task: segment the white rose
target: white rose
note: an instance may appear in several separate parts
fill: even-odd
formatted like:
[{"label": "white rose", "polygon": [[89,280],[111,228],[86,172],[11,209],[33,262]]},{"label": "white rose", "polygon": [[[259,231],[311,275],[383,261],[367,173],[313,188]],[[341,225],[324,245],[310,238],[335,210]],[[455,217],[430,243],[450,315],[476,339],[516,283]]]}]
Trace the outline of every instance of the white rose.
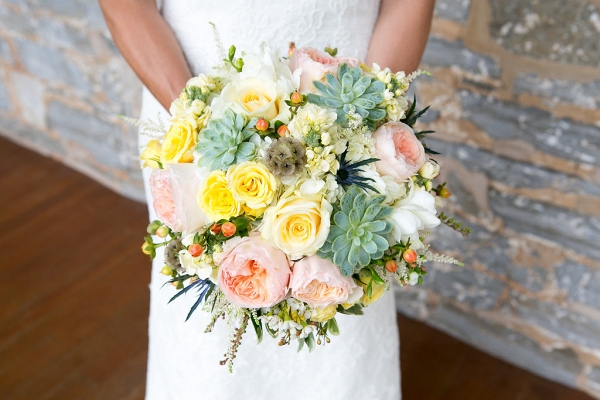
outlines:
[{"label": "white rose", "polygon": [[194,257],[190,254],[188,250],[181,250],[179,253],[179,259],[183,268],[184,268],[187,274],[192,275],[197,275],[201,279],[206,279],[210,277],[213,272],[213,269],[211,265],[202,261],[200,257]]},{"label": "white rose", "polygon": [[275,206],[269,207],[263,217],[263,222],[261,226],[261,234],[262,238],[288,254],[292,260],[315,254],[325,242],[329,233],[330,225],[330,217],[333,209],[330,203],[320,195],[305,195],[300,197],[291,193],[282,197]]},{"label": "white rose", "polygon": [[391,235],[397,242],[404,241],[404,242],[410,238],[412,243],[420,242],[418,236],[418,231],[425,229],[429,229],[438,226],[440,222],[436,215],[435,203],[435,199],[428,191],[417,191],[413,189],[406,198],[398,201],[392,205],[392,214],[386,220],[391,223],[392,227]]},{"label": "white rose", "polygon": [[438,164],[430,161],[427,161],[419,170],[419,174],[424,178],[429,179],[433,179],[439,174],[440,168]]}]

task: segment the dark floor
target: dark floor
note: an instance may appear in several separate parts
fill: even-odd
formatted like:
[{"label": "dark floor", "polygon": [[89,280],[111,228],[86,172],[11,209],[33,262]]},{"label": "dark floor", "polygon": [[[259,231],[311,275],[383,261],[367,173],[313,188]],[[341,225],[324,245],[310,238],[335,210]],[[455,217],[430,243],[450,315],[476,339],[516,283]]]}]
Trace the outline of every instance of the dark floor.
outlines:
[{"label": "dark floor", "polygon": [[[149,261],[140,250],[147,219],[145,205],[122,198],[82,175],[51,160],[0,139],[0,357],[0,399],[142,399],[144,395],[147,337]],[[402,348],[401,357],[404,400],[451,399],[545,399],[590,399],[587,395],[541,378],[489,356],[421,323],[399,316]]]}]

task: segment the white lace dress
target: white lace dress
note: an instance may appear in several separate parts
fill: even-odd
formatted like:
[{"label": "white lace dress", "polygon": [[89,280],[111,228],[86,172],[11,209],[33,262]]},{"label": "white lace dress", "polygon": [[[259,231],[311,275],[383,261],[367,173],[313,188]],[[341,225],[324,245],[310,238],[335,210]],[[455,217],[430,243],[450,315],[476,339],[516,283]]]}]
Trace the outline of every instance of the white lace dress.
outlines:
[{"label": "white lace dress", "polygon": [[[336,317],[341,333],[326,346],[318,347],[310,355],[307,349],[297,354],[297,345],[278,347],[277,341],[267,335],[259,346],[253,329],[248,329],[235,361],[233,374],[229,373],[227,367],[218,365],[228,345],[224,321],[219,321],[213,333],[203,334],[208,322],[208,314],[198,310],[188,322],[183,322],[194,299],[193,292],[167,305],[175,290],[169,286],[161,287],[167,278],[159,273],[164,264],[160,256],[153,262],[149,327],[149,353],[146,398],[152,400],[185,399],[222,400],[234,399],[257,400],[303,399],[400,400],[399,345],[393,294],[389,293],[365,311],[365,315],[360,317],[340,315]],[[176,34],[194,74],[209,72],[220,60],[209,21],[216,23],[224,47],[233,44],[240,50],[250,50],[263,40],[285,52],[290,41],[294,41],[298,47],[310,46],[322,49],[328,45],[338,47],[340,55],[365,58],[370,37],[378,12],[379,0],[300,0],[292,1],[270,0],[163,0],[162,13]],[[141,118],[156,118],[157,113],[163,113],[163,120],[168,121],[167,113],[145,89]],[[143,145],[148,139],[141,135],[140,141]],[[151,219],[155,217],[151,208]]]}]

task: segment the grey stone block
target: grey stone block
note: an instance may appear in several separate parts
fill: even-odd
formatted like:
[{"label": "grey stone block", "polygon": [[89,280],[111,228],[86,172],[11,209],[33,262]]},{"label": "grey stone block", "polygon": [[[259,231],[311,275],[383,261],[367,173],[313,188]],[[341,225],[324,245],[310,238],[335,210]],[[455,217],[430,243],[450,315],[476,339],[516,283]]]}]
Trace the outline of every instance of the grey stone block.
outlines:
[{"label": "grey stone block", "polygon": [[87,95],[91,90],[91,85],[89,77],[78,65],[73,62],[61,51],[23,39],[16,42],[21,60],[28,71],[33,74],[52,83],[62,83]]},{"label": "grey stone block", "polygon": [[75,51],[82,54],[93,54],[93,49],[87,33],[83,31],[64,24],[56,20],[49,19],[45,19],[40,22],[38,32],[39,36],[44,38],[44,43],[55,47],[64,48]]},{"label": "grey stone block", "polygon": [[600,321],[593,319],[590,317],[576,312],[571,309],[566,309],[555,303],[542,301],[522,294],[512,294],[510,303],[520,317],[553,333],[562,338],[581,345],[596,349],[600,347]]},{"label": "grey stone block", "polygon": [[524,107],[518,104],[500,101],[489,97],[484,97],[468,91],[460,91],[460,97],[464,112],[464,117],[496,139],[519,139],[531,143],[539,150],[548,154],[574,161],[592,164],[599,164],[600,150],[600,128],[575,122],[568,119],[556,119],[547,112],[531,107]]},{"label": "grey stone block", "polygon": [[3,74],[0,74],[0,110],[4,111],[8,111],[12,108],[11,107],[10,99],[8,94],[7,89],[4,83]]},{"label": "grey stone block", "polygon": [[9,64],[13,64],[14,60],[8,42],[2,38],[0,38],[0,60],[1,60]]},{"label": "grey stone block", "polygon": [[600,291],[597,289],[600,288],[600,271],[598,270],[576,262],[572,260],[566,260],[564,263],[554,268],[558,287],[566,292],[569,300],[585,304],[596,309],[600,309]]},{"label": "grey stone block", "polygon": [[84,10],[85,12],[84,4],[93,2],[89,0],[83,0],[83,2],[79,0],[69,0],[51,1],[37,0],[39,6],[47,9],[57,14],[62,16],[75,17],[80,17],[84,16]]},{"label": "grey stone block", "polygon": [[86,113],[68,106],[58,101],[53,101],[49,103],[48,112],[48,126],[69,141],[77,143],[91,153],[99,164],[118,169],[122,169],[130,164],[126,152],[123,148],[124,144],[120,139],[122,132],[121,127],[101,120],[98,116]]},{"label": "grey stone block", "polygon": [[492,19],[489,32],[496,42],[515,54],[521,54],[567,64],[581,64],[597,67],[600,62],[600,50],[598,8],[589,2],[582,0],[574,0],[566,2],[562,0],[527,1],[511,0],[495,0],[489,2],[492,12]]},{"label": "grey stone block", "polygon": [[441,18],[447,19],[462,23],[466,22],[470,6],[471,0],[437,0],[434,13],[436,17]]},{"label": "grey stone block", "polygon": [[39,153],[50,156],[61,156],[65,155],[65,150],[60,141],[55,138],[48,136],[47,132],[40,131],[34,128],[24,126],[20,121],[4,117],[0,119],[0,133],[1,135],[22,143],[26,143]]},{"label": "grey stone block", "polygon": [[600,249],[597,241],[600,236],[600,218],[580,214],[554,206],[538,202],[522,197],[517,197],[491,190],[490,195],[490,204],[495,213],[502,218],[506,227],[553,241],[562,247],[566,247],[594,259],[600,259]]},{"label": "grey stone block", "polygon": [[[34,34],[37,28],[38,20],[32,15],[24,10],[16,11],[8,7],[0,7],[0,24],[4,29],[22,34]],[[56,3],[53,0],[52,3]]]},{"label": "grey stone block", "polygon": [[514,85],[514,90],[516,94],[520,94],[525,93],[546,98],[555,102],[561,102],[575,105],[580,107],[593,109],[600,108],[600,80],[593,81],[584,83],[564,80],[542,78],[534,74],[519,74],[516,79]]},{"label": "grey stone block", "polygon": [[31,76],[16,72],[11,73],[12,86],[14,89],[14,98],[20,109],[22,119],[28,123],[42,129],[46,129],[45,85],[36,78]]},{"label": "grey stone block", "polygon": [[428,315],[424,322],[441,330],[484,351],[513,364],[569,386],[575,386],[577,376],[582,372],[583,365],[574,352],[570,349],[555,349],[548,351],[529,338],[504,326],[486,321],[474,315],[469,311],[463,311],[450,305],[443,303]]},{"label": "grey stone block", "polygon": [[488,275],[478,271],[466,267],[452,266],[446,270],[430,269],[431,273],[427,273],[427,287],[444,298],[453,299],[465,304],[474,309],[490,309],[494,307],[503,291],[506,286],[504,282],[494,279]]},{"label": "grey stone block", "polygon": [[451,42],[432,36],[429,40],[423,58],[423,64],[432,66],[449,67],[456,66],[466,71],[494,78],[499,78],[501,71],[500,67],[491,57],[476,53],[465,47],[461,41]]},{"label": "grey stone block", "polygon": [[[426,144],[444,155],[460,160],[463,165],[471,171],[485,173],[490,179],[515,188],[530,188],[534,189],[551,188],[558,189],[566,193],[584,194],[600,197],[600,187],[589,182],[566,174],[518,161],[510,160],[487,151],[460,144],[440,142],[434,139],[428,139]],[[463,192],[455,191],[461,195],[457,197],[462,201],[465,201]],[[456,183],[449,183],[451,190]]]}]

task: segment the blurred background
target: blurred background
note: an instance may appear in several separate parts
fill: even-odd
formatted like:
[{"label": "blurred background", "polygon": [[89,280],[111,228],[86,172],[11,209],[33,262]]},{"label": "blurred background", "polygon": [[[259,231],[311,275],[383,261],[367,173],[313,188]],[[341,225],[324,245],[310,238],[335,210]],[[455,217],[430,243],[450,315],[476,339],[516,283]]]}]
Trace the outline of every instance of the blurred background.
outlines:
[{"label": "blurred background", "polygon": [[[437,0],[434,24],[422,66],[432,72],[432,78],[419,79],[416,92],[421,105],[432,105],[422,124],[438,132],[426,144],[443,154],[437,158],[453,193],[446,208],[474,230],[467,240],[447,227],[436,230],[436,249],[465,261],[465,267],[432,266],[425,285],[396,291],[398,312],[413,319],[420,320],[475,347],[536,374],[600,397],[600,0]],[[14,143],[54,159],[90,177],[128,199],[143,201],[143,188],[137,155],[137,129],[122,122],[117,115],[138,116],[142,87],[113,44],[95,0],[0,0],[0,135]],[[141,239],[144,226],[137,227]]]}]

